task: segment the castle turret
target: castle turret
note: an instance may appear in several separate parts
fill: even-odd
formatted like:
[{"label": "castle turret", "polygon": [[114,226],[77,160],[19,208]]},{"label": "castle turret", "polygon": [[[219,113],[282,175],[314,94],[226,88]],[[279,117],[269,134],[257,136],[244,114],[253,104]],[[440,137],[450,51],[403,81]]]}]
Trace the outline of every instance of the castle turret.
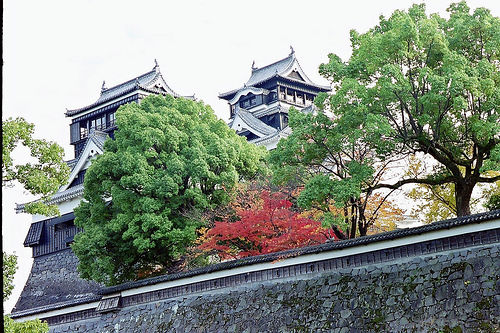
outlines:
[{"label": "castle turret", "polygon": [[267,149],[275,148],[280,138],[289,135],[290,131],[288,127],[288,111],[290,107],[294,107],[305,112],[312,112],[314,98],[321,92],[327,92],[331,90],[329,87],[316,84],[309,79],[302,69],[295,55],[293,48],[291,48],[291,53],[285,58],[261,68],[257,68],[254,61],[251,70],[251,75],[243,87],[218,95],[222,99],[227,100],[230,108],[230,117],[229,126],[235,130],[238,134],[246,137],[248,141],[260,145],[265,145]]}]

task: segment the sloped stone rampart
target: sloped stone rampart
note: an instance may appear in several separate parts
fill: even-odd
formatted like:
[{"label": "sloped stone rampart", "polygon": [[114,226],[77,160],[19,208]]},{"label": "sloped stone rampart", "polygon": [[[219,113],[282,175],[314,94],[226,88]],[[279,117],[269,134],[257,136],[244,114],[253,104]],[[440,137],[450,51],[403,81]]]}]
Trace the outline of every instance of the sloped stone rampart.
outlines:
[{"label": "sloped stone rampart", "polygon": [[318,274],[251,284],[231,289],[225,289],[128,307],[93,318],[50,327],[52,332],[375,332],[500,332],[500,245],[496,244],[457,251],[404,259],[380,264]]},{"label": "sloped stone rampart", "polygon": [[12,313],[28,309],[35,308],[60,302],[66,302],[94,296],[102,286],[94,282],[81,279],[77,270],[78,260],[75,254],[69,248],[64,250],[34,258],[32,269],[28,279]]}]

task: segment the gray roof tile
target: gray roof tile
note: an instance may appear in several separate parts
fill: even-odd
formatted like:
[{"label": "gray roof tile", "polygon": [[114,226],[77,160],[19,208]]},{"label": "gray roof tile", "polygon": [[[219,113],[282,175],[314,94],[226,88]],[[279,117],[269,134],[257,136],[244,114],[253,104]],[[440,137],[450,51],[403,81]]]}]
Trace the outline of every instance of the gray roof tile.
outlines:
[{"label": "gray roof tile", "polygon": [[274,76],[281,74],[289,69],[293,64],[295,59],[295,55],[296,54],[292,53],[287,57],[264,67],[253,70],[251,76],[247,82],[246,81],[246,86],[252,86],[259,83],[267,80]]},{"label": "gray roof tile", "polygon": [[249,112],[243,109],[238,109],[237,114],[248,126],[257,131],[266,135],[269,135],[274,133],[278,131],[274,128],[266,124],[265,123],[254,116]]},{"label": "gray roof tile", "polygon": [[44,221],[40,221],[32,224],[31,225],[27,235],[23,244],[26,247],[39,244],[41,237],[43,229]]},{"label": "gray roof tile", "polygon": [[166,93],[176,97],[180,97],[180,95],[176,93],[167,85],[162,76],[158,66],[155,66],[152,70],[135,78],[110,88],[103,88],[100,97],[93,103],[84,107],[70,110],[67,110],[66,115],[68,116],[72,116],[90,109],[101,104],[136,90],[140,89],[154,93],[161,94],[165,94],[165,91],[154,86],[154,84],[161,81],[162,85],[166,91]]},{"label": "gray roof tile", "polygon": [[104,143],[107,138],[108,138],[108,134],[105,132],[97,130],[92,131],[91,129],[88,140],[92,140],[96,145],[97,146],[102,150],[104,149]]},{"label": "gray roof tile", "polygon": [[[280,77],[295,82],[299,82],[306,85],[313,86],[323,91],[331,91],[329,87],[318,85],[312,82],[305,74],[297,60],[294,51],[285,58],[268,65],[261,68],[253,68],[251,76],[242,88],[236,89],[223,93],[219,94],[219,98],[227,99],[232,96],[240,90],[250,86],[255,86],[274,77]],[[286,73],[296,63],[299,68],[304,81],[288,76],[284,76]]]}]

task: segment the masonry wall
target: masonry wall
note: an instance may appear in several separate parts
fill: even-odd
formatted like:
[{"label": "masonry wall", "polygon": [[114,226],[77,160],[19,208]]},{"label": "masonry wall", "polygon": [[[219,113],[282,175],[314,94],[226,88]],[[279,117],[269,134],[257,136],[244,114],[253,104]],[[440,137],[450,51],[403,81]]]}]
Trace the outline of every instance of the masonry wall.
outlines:
[{"label": "masonry wall", "polygon": [[32,269],[25,286],[12,312],[14,313],[20,311],[44,306],[62,302],[68,302],[90,297],[95,296],[97,291],[102,287],[99,284],[81,279],[77,270],[78,260],[70,248],[64,250],[34,258]]},{"label": "masonry wall", "polygon": [[98,317],[50,327],[52,332],[304,332],[498,332],[500,328],[500,245],[496,244],[457,251],[403,259],[386,263],[305,276],[251,284],[229,290],[228,288],[124,308],[116,312],[105,313]]}]

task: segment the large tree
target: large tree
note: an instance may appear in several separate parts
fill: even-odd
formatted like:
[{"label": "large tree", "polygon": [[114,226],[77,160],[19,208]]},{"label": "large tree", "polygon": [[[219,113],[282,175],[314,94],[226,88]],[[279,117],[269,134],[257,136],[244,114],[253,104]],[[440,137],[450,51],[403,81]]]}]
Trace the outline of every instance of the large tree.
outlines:
[{"label": "large tree", "polygon": [[[276,150],[271,153],[270,158],[274,172],[274,180],[281,183],[294,179],[305,185],[297,200],[299,207],[322,212],[323,226],[331,228],[337,238],[344,239],[365,236],[386,209],[392,210],[392,204],[386,200],[391,191],[382,194],[374,191],[375,186],[382,180],[392,159],[390,158],[383,159],[379,157],[393,151],[393,145],[386,145],[381,139],[389,129],[378,117],[373,117],[364,106],[353,103],[346,103],[343,107],[329,110],[321,110],[316,114],[307,114],[291,109],[289,123],[293,133],[287,138],[280,141]],[[379,142],[378,154],[372,150],[371,143]],[[317,105],[322,107],[323,99],[317,99]]]},{"label": "large tree", "polygon": [[[40,139],[33,139],[34,125],[21,118],[14,119],[10,118],[2,121],[2,134],[3,138],[2,149],[2,186],[14,186],[16,182],[22,185],[27,191],[36,196],[39,196],[39,200],[29,203],[25,205],[25,212],[32,214],[40,214],[48,216],[57,215],[59,212],[56,205],[49,205],[45,203],[67,180],[69,173],[69,168],[64,162],[64,149],[55,143]],[[23,147],[29,150],[30,155],[28,160],[23,163],[16,163],[12,155],[13,151],[18,147]]]},{"label": "large tree", "polygon": [[145,272],[157,272],[164,273],[172,270],[173,264],[196,238],[196,230],[201,224],[196,213],[227,202],[228,194],[240,178],[252,176],[259,168],[264,150],[248,143],[214,115],[212,109],[202,103],[179,98],[151,96],[144,99],[140,104],[134,103],[123,106],[116,112],[118,130],[114,140],[106,140],[104,152],[94,160],[86,173],[84,185],[84,199],[75,212],[75,224],[84,230],[76,236],[72,248],[80,260],[79,269],[82,277],[109,284],[114,284],[144,276]]},{"label": "large tree", "polygon": [[380,141],[374,141],[373,148],[378,149],[379,143],[393,145],[395,154],[404,156],[413,155],[433,158],[433,171],[418,177],[404,177],[393,183],[381,184],[377,186],[393,189],[412,183],[432,185],[454,184],[457,216],[469,214],[471,194],[477,183],[494,183],[500,176],[491,176],[488,171],[500,169],[500,58],[500,20],[484,8],[478,8],[471,14],[465,2],[450,5],[448,11],[450,15],[448,20],[436,14],[426,15],[424,4],[412,6],[408,11],[395,11],[388,19],[381,17],[378,25],[363,34],[351,31],[352,54],[348,62],[344,62],[335,54],[329,54],[329,63],[320,66],[320,73],[330,79],[336,92],[324,102],[333,110],[344,108],[351,104],[366,108],[373,117],[379,117],[382,126],[388,126],[392,129],[383,134]]}]

